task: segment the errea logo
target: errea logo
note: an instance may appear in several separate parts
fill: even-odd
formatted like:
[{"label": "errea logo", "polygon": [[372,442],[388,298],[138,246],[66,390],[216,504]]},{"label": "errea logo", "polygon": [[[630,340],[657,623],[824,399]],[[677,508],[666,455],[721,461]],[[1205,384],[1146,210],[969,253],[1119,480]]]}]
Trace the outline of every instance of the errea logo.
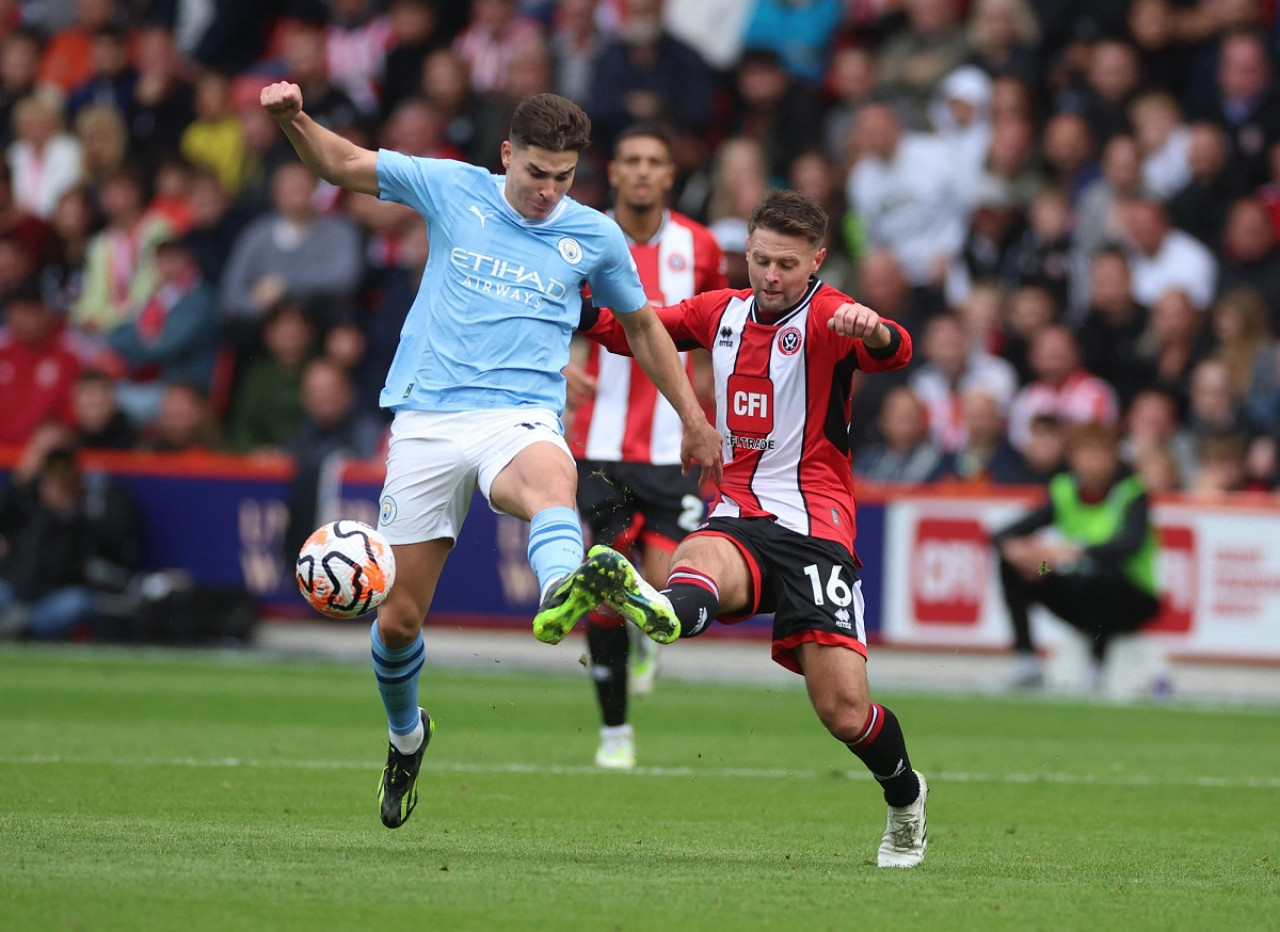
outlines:
[{"label": "errea logo", "polygon": [[719,333],[719,338],[716,345],[723,347],[732,347],[734,334],[733,329],[727,325],[721,327]]}]

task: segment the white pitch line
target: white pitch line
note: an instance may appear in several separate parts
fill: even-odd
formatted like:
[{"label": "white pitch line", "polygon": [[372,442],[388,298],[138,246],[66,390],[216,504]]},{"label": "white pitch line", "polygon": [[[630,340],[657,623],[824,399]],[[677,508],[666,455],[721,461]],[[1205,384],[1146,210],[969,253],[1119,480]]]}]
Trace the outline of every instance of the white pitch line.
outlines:
[{"label": "white pitch line", "polygon": [[[1141,774],[997,773],[929,771],[930,782],[1001,784],[1051,783],[1063,785],[1124,786],[1176,786],[1231,789],[1280,789],[1280,777],[1218,777],[1206,776],[1182,778],[1155,777]],[[267,769],[363,771],[377,769],[377,762],[312,760],[308,761],[231,758],[82,758],[59,755],[34,755],[30,756],[0,756],[0,765],[50,765],[144,767],[164,766],[209,769]],[[737,768],[638,767],[622,776],[677,778],[732,778],[809,780],[833,777],[857,780],[871,779],[865,771],[847,770],[800,770]],[[544,765],[515,763],[442,763],[424,762],[422,770],[436,773],[489,774],[568,775],[579,776],[602,775],[602,770],[589,766]]]}]

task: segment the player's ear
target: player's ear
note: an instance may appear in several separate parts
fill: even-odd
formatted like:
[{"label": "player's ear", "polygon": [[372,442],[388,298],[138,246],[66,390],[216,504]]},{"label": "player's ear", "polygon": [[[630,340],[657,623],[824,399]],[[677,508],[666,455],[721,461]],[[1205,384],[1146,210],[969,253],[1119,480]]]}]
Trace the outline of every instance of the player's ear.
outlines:
[{"label": "player's ear", "polygon": [[665,192],[669,192],[675,187],[676,173],[676,169],[674,161],[668,158],[664,165],[660,182],[663,186]]},{"label": "player's ear", "polygon": [[812,265],[811,274],[816,274],[820,268],[827,254],[827,249],[823,247],[816,252]]},{"label": "player's ear", "polygon": [[501,145],[500,154],[503,167],[505,169],[509,168],[512,156],[513,147],[509,140],[504,140]]}]

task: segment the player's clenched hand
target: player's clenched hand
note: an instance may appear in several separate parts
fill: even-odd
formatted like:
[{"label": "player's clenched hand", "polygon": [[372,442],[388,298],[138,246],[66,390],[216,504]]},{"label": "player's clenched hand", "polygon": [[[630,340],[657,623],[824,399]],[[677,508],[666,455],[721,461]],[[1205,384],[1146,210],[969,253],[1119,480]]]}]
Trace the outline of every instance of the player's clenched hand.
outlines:
[{"label": "player's clenched hand", "polygon": [[701,469],[700,482],[705,483],[709,478],[717,483],[721,481],[723,473],[723,454],[722,439],[716,428],[704,419],[699,419],[698,423],[691,426],[686,423],[682,441],[681,455],[683,475],[688,475],[696,462]]},{"label": "player's clenched hand", "polygon": [[281,81],[267,86],[262,89],[260,97],[261,105],[278,122],[283,123],[301,111],[303,102],[301,90],[297,84]]},{"label": "player's clenched hand", "polygon": [[827,324],[830,329],[843,336],[863,340],[870,348],[881,348],[888,345],[890,340],[890,330],[877,312],[859,303],[845,303],[837,309]]}]

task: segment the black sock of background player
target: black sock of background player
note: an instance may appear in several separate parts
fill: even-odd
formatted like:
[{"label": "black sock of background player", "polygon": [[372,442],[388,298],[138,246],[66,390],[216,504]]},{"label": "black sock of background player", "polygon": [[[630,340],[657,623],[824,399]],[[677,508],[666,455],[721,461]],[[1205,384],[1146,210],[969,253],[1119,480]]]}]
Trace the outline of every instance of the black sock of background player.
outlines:
[{"label": "black sock of background player", "polygon": [[719,611],[719,595],[717,583],[708,576],[688,567],[674,567],[669,573],[668,587],[662,591],[668,597],[681,623],[681,638],[694,637],[704,632]]},{"label": "black sock of background player", "polygon": [[919,781],[911,767],[902,730],[893,711],[874,703],[859,739],[846,744],[848,748],[858,757],[882,786],[885,800],[889,805],[897,807],[909,805],[917,799],[920,791]]},{"label": "black sock of background player", "polygon": [[[627,663],[629,647],[628,631],[624,623],[602,625],[589,620],[586,633],[590,659],[590,673],[596,688],[604,727],[616,727],[626,723],[627,707]],[[620,618],[613,616],[612,620],[621,622]]]}]

